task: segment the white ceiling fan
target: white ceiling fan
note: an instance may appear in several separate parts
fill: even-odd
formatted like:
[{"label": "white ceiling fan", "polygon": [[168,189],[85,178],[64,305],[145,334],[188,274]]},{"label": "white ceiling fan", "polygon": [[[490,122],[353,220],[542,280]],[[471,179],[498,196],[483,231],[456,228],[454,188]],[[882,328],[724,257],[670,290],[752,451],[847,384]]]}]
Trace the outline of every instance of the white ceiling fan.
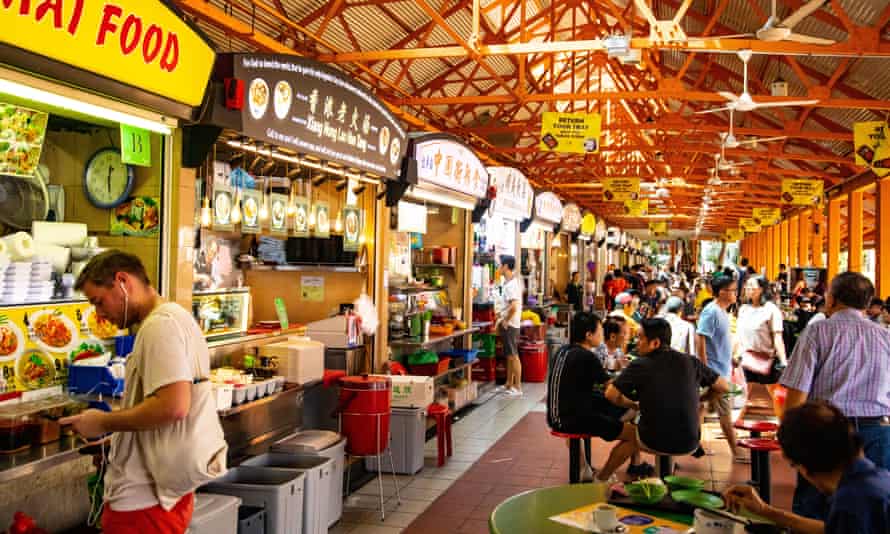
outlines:
[{"label": "white ceiling fan", "polygon": [[722,148],[726,148],[733,149],[745,146],[755,146],[760,143],[778,141],[787,139],[787,136],[780,136],[764,138],[755,138],[741,141],[736,138],[733,131],[734,125],[734,109],[730,108],[729,127],[729,133],[720,133]]},{"label": "white ceiling fan", "polygon": [[772,6],[771,15],[763,27],[756,32],[757,39],[770,42],[785,41],[790,41],[809,44],[824,45],[831,45],[837,43],[834,40],[794,33],[793,28],[805,18],[811,15],[823,6],[828,0],[812,0],[802,6],[780,22],[776,14],[776,0],[772,0]]},{"label": "white ceiling fan", "polygon": [[[685,43],[692,40],[699,40],[704,38],[694,37],[688,37],[679,23],[685,15],[692,3],[692,0],[684,0],[672,19],[666,20],[658,20],[645,0],[635,0],[635,4],[650,25],[650,34],[649,39],[654,42],[671,43]],[[709,37],[705,39],[721,38],[723,39],[741,37],[747,37],[751,34],[741,34],[737,35],[723,35],[715,37]]]},{"label": "white ceiling fan", "polygon": [[744,64],[743,75],[743,92],[739,95],[724,91],[717,93],[728,101],[726,106],[719,108],[710,109],[696,112],[696,114],[702,114],[718,112],[730,110],[736,111],[747,112],[765,108],[792,106],[806,106],[818,104],[819,100],[815,99],[799,100],[779,102],[763,102],[759,103],[754,101],[748,89],[748,64],[753,54],[750,48],[736,52]]}]

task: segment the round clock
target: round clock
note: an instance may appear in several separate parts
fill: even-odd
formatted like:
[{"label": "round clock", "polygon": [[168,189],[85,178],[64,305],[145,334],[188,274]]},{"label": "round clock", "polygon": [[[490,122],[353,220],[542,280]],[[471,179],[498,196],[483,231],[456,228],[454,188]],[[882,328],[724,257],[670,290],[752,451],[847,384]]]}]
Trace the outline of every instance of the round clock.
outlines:
[{"label": "round clock", "polygon": [[93,205],[100,208],[113,208],[124,202],[129,196],[132,190],[134,181],[134,172],[132,167],[122,163],[120,151],[112,147],[107,147],[99,150],[91,156],[86,166],[84,173],[83,185],[86,196]]}]

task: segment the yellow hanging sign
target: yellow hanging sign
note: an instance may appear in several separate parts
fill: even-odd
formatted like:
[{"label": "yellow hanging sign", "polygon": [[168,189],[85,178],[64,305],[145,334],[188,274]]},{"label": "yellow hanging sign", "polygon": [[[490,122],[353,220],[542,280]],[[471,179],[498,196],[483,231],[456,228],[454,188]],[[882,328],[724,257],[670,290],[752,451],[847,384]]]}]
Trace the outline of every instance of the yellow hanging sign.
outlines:
[{"label": "yellow hanging sign", "polygon": [[648,199],[641,199],[637,200],[624,200],[624,214],[631,217],[639,217],[648,215]]},{"label": "yellow hanging sign", "polygon": [[755,223],[760,225],[762,227],[768,227],[777,224],[781,219],[781,208],[772,208],[756,207],[752,209],[752,217]]},{"label": "yellow hanging sign", "polygon": [[649,223],[649,229],[651,234],[656,237],[667,236],[668,232],[668,225],[667,221],[653,221]]},{"label": "yellow hanging sign", "polygon": [[782,179],[782,203],[803,206],[812,206],[821,204],[824,193],[824,184],[822,180],[806,179]]},{"label": "yellow hanging sign", "polygon": [[732,242],[740,240],[744,238],[744,234],[743,230],[739,229],[726,229],[726,241]]},{"label": "yellow hanging sign", "polygon": [[558,152],[587,154],[599,152],[599,141],[601,126],[601,115],[594,113],[572,113],[544,112],[542,118],[540,150]]},{"label": "yellow hanging sign", "polygon": [[605,201],[616,201],[621,202],[629,200],[639,200],[640,178],[607,178],[603,180],[603,197]]},{"label": "yellow hanging sign", "polygon": [[854,122],[854,154],[856,165],[867,167],[873,170],[876,175],[883,177],[890,174],[890,140],[888,140],[888,124],[883,121]]},{"label": "yellow hanging sign", "polygon": [[741,218],[739,221],[739,228],[746,233],[756,233],[761,231],[761,225],[756,221],[752,218]]},{"label": "yellow hanging sign", "polygon": [[588,236],[592,236],[596,230],[596,219],[594,215],[590,213],[586,213],[582,218],[581,223],[581,233]]}]

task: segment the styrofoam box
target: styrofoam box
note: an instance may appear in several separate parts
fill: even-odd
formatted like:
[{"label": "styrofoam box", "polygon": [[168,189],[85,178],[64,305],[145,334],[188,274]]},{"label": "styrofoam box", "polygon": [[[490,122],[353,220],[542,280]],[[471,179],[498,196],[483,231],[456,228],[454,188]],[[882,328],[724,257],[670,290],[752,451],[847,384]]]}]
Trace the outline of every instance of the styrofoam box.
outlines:
[{"label": "styrofoam box", "polygon": [[391,404],[394,407],[407,408],[425,408],[434,401],[435,388],[434,377],[429,376],[399,375],[386,376],[392,381],[392,391]]},{"label": "styrofoam box", "polygon": [[258,356],[272,356],[277,357],[279,361],[278,370],[288,383],[304,384],[322,379],[324,372],[324,360],[325,344],[313,340],[293,338],[285,342],[268,344],[260,347]]}]

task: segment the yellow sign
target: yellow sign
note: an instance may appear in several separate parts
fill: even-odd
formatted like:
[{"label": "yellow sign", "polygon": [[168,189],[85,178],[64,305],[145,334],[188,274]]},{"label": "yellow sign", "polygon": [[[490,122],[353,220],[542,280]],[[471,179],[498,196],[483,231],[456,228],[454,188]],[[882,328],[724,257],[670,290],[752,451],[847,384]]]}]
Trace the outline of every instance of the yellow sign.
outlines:
[{"label": "yellow sign", "polygon": [[668,232],[668,225],[667,221],[654,221],[649,223],[649,229],[653,236],[659,237],[660,236],[667,236]]},{"label": "yellow sign", "polygon": [[90,72],[193,106],[201,104],[215,58],[212,48],[184,20],[160,0],[60,0],[39,2],[26,0],[2,1],[0,5],[0,43],[8,44]]},{"label": "yellow sign", "polygon": [[761,231],[761,225],[752,218],[743,218],[739,220],[739,228],[746,233],[756,233]]},{"label": "yellow sign", "polygon": [[824,193],[824,184],[822,180],[804,179],[782,179],[782,202],[786,204],[805,206],[811,206],[821,204]]},{"label": "yellow sign", "polygon": [[648,199],[642,199],[638,200],[624,200],[624,214],[631,217],[639,217],[648,215]]},{"label": "yellow sign", "polygon": [[607,178],[603,180],[603,197],[605,201],[617,201],[621,202],[629,200],[639,200],[640,182],[640,178]]},{"label": "yellow sign", "polygon": [[738,241],[744,238],[744,234],[743,230],[739,229],[726,229],[726,240],[730,242]]},{"label": "yellow sign", "polygon": [[596,219],[594,215],[590,213],[586,213],[582,218],[581,225],[581,232],[582,234],[590,236],[594,234],[596,229]]},{"label": "yellow sign", "polygon": [[601,125],[601,115],[594,113],[572,113],[544,112],[542,120],[540,150],[548,151],[587,154],[599,152],[599,141]]},{"label": "yellow sign", "polygon": [[890,174],[890,141],[887,137],[889,132],[887,123],[883,121],[871,121],[854,123],[854,147],[855,161],[857,165],[871,168],[875,174],[882,177]]},{"label": "yellow sign", "polygon": [[781,219],[781,208],[771,208],[755,207],[752,211],[752,218],[756,224],[758,224],[762,227],[768,227],[777,224]]},{"label": "yellow sign", "polygon": [[[613,507],[617,519],[622,526],[627,525],[623,531],[629,534],[638,534],[680,532],[688,531],[688,526],[649,515],[645,513],[619,507]],[[602,503],[594,503],[550,517],[551,521],[572,527],[581,531],[591,532],[591,522],[596,510]]]}]

